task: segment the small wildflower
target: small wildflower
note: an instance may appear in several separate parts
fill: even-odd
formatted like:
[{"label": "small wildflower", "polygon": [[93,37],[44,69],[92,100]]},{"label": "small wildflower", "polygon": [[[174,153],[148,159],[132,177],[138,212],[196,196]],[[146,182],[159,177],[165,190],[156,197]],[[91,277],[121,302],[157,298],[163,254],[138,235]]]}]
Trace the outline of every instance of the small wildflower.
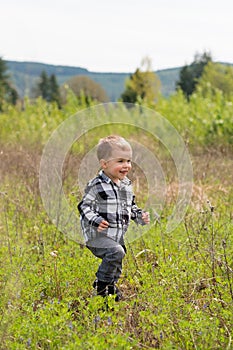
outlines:
[{"label": "small wildflower", "polygon": [[107,322],[109,326],[113,324],[112,321],[111,317],[109,315]]},{"label": "small wildflower", "polygon": [[74,327],[73,326],[72,322],[70,320],[70,324],[69,322],[68,326],[72,331]]},{"label": "small wildflower", "polygon": [[95,316],[94,321],[95,324],[97,324],[101,319],[99,315],[97,316]]},{"label": "small wildflower", "polygon": [[53,257],[57,257],[58,255],[58,251],[54,250],[55,251],[50,252],[50,255]]}]

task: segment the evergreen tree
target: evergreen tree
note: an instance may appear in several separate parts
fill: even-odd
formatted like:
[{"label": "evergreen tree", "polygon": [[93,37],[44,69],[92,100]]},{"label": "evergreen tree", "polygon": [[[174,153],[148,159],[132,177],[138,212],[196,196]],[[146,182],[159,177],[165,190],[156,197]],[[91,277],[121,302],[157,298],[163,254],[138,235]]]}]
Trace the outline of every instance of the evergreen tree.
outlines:
[{"label": "evergreen tree", "polygon": [[2,110],[2,106],[4,101],[8,102],[12,104],[16,104],[17,98],[18,98],[18,94],[16,90],[12,85],[9,80],[9,76],[7,73],[7,67],[5,62],[1,57],[0,60],[0,110]]},{"label": "evergreen tree", "polygon": [[179,81],[176,84],[176,88],[178,89],[180,88],[184,93],[187,98],[193,93],[195,89],[198,82],[198,80],[202,75],[204,68],[208,63],[208,62],[212,61],[211,54],[206,52],[205,51],[202,55],[198,54],[194,55],[194,60],[190,65],[186,65],[181,69],[179,77]]},{"label": "evergreen tree", "polygon": [[135,103],[137,101],[138,93],[133,87],[132,84],[133,79],[133,75],[131,74],[129,78],[126,82],[126,87],[124,91],[121,95],[121,100],[124,102],[131,103]]},{"label": "evergreen tree", "polygon": [[50,77],[49,81],[50,93],[50,102],[56,102],[59,108],[61,107],[61,103],[60,90],[59,86],[57,82],[56,76],[53,73]]},{"label": "evergreen tree", "polygon": [[49,77],[46,72],[42,70],[39,81],[35,89],[35,97],[41,96],[42,98],[48,102],[56,102],[59,108],[61,107],[59,86],[57,82],[56,76],[53,74]]},{"label": "evergreen tree", "polygon": [[38,84],[38,88],[39,96],[40,96],[44,99],[49,102],[50,98],[50,87],[49,78],[46,72],[44,71],[42,71],[40,76],[40,80]]}]

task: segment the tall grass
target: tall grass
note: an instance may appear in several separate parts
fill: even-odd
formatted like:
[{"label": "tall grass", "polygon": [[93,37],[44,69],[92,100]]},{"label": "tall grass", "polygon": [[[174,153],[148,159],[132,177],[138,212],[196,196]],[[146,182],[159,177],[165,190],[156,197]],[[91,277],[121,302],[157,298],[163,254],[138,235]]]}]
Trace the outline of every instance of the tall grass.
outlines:
[{"label": "tall grass", "polygon": [[[72,97],[64,110],[58,110],[55,105],[50,105],[39,99],[32,106],[27,100],[23,108],[6,106],[0,117],[0,135],[1,139],[0,162],[0,239],[1,243],[0,254],[1,267],[0,274],[0,349],[154,349],[232,349],[233,308],[232,224],[232,173],[233,169],[232,154],[229,150],[232,144],[232,101],[227,101],[219,94],[205,99],[197,93],[188,103],[179,92],[167,100],[161,99],[155,109],[167,117],[189,143],[194,171],[194,183],[192,200],[183,223],[169,234],[165,229],[177,189],[172,162],[162,155],[161,161],[168,183],[166,201],[160,221],[154,221],[149,231],[139,239],[128,244],[128,252],[124,261],[123,274],[119,284],[125,299],[118,304],[110,296],[107,301],[108,309],[102,298],[93,296],[92,283],[98,262],[81,243],[70,240],[51,223],[42,205],[38,185],[39,164],[43,147],[53,130],[70,115],[86,107]],[[110,130],[109,129],[95,130],[81,140],[83,145],[74,145],[64,164],[64,178],[66,194],[72,205],[76,205],[75,169],[79,167],[82,157],[96,142],[99,137]],[[158,150],[158,144],[153,145],[148,134],[130,127],[123,132],[131,138],[138,138],[153,150]],[[144,184],[139,181],[137,193],[139,202],[143,203],[144,199],[141,195]],[[135,169],[134,178],[141,177],[141,169]]]}]

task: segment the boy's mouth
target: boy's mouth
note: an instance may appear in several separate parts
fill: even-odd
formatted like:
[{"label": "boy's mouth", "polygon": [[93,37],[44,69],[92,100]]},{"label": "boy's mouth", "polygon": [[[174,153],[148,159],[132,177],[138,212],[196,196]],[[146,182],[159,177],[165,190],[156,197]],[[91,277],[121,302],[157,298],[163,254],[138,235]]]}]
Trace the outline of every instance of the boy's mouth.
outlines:
[{"label": "boy's mouth", "polygon": [[127,175],[128,171],[121,171],[119,172],[123,175]]}]

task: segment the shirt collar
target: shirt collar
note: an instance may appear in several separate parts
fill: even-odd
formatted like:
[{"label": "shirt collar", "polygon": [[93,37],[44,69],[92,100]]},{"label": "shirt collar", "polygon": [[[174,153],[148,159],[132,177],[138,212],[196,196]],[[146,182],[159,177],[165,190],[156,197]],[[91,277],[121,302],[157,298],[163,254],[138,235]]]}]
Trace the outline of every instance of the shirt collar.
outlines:
[{"label": "shirt collar", "polygon": [[99,176],[104,182],[109,183],[111,182],[111,179],[102,171],[104,170],[100,170],[99,175]]},{"label": "shirt collar", "polygon": [[[102,180],[107,183],[111,183],[113,181],[102,171],[104,170],[100,170],[99,175]],[[120,181],[120,187],[123,187],[131,184],[131,182],[127,177],[125,178],[124,179]],[[114,182],[113,184],[117,186]]]}]

